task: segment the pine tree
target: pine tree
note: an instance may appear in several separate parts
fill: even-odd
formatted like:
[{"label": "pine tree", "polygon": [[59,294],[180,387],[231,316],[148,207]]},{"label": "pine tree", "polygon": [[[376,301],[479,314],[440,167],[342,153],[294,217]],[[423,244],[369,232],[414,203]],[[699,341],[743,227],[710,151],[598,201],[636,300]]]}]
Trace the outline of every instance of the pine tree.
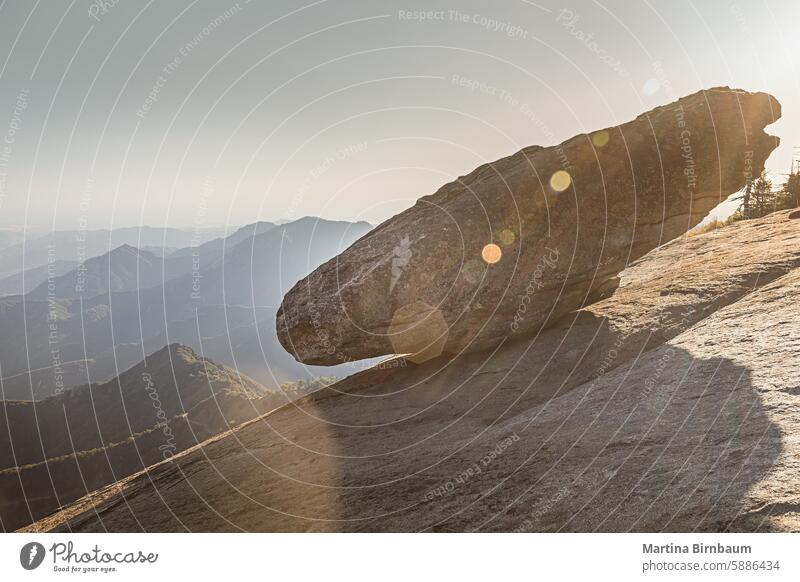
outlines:
[{"label": "pine tree", "polygon": [[752,194],[753,208],[755,213],[755,217],[762,217],[775,211],[775,197],[772,191],[772,182],[766,178],[765,172],[763,172],[753,183]]},{"label": "pine tree", "polygon": [[783,188],[785,195],[785,203],[788,208],[795,208],[800,206],[800,171],[793,171],[789,176]]},{"label": "pine tree", "polygon": [[740,213],[743,219],[748,219],[753,217],[752,202],[753,179],[748,179],[744,190],[742,196],[738,198],[742,202],[738,212]]},{"label": "pine tree", "polygon": [[778,192],[773,191],[773,183],[766,177],[766,172],[762,172],[757,178],[748,180],[742,195],[737,199],[741,201],[741,205],[737,213],[737,219],[748,219],[759,218],[783,208],[783,198],[781,194],[782,190]]}]

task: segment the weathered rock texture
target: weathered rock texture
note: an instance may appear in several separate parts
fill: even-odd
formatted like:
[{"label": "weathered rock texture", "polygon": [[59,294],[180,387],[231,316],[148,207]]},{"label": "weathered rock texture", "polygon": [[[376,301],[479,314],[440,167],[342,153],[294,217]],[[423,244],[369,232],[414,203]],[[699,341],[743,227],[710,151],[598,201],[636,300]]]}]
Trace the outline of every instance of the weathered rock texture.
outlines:
[{"label": "weathered rock texture", "polygon": [[598,297],[615,284],[616,275],[632,261],[692,228],[717,204],[745,185],[746,176],[757,174],[779,141],[762,130],[780,117],[780,104],[770,95],[718,88],[697,93],[649,112],[628,123],[590,135],[579,135],[554,148],[528,147],[511,156],[483,166],[419,200],[415,206],[389,220],[302,280],[286,295],[276,321],[281,344],[301,362],[326,365],[391,353],[414,353],[416,362],[441,354],[490,348],[511,336],[536,333],[544,325]]},{"label": "weathered rock texture", "polygon": [[800,318],[796,317],[800,292],[800,223],[782,212],[763,219],[738,223],[708,234],[683,237],[651,253],[624,272],[614,295],[566,317],[534,338],[510,342],[497,349],[401,367],[397,360],[358,374],[83,499],[34,525],[30,530],[115,531],[424,531],[518,530],[539,531],[800,531],[800,416]]}]

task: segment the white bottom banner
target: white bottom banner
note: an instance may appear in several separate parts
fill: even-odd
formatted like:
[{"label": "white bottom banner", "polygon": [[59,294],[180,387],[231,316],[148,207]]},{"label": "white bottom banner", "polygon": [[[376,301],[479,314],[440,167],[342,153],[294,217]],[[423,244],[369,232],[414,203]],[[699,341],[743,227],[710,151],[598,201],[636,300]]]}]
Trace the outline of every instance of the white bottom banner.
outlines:
[{"label": "white bottom banner", "polygon": [[799,580],[798,553],[800,537],[791,534],[338,534],[7,534],[0,536],[0,568],[4,580],[97,579],[140,581],[155,576],[159,581],[194,574],[203,580],[258,575],[258,579],[348,581],[386,581],[432,580],[434,576],[449,580],[492,580],[516,578],[535,580],[579,579],[600,580]]}]

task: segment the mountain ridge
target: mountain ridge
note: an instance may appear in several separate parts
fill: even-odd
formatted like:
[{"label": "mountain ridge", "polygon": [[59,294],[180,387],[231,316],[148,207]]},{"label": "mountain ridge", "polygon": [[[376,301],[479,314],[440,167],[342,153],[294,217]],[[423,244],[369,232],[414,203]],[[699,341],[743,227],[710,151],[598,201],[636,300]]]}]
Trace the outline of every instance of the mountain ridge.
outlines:
[{"label": "mountain ridge", "polygon": [[4,413],[0,419],[0,483],[3,493],[0,497],[0,521],[5,529],[15,529],[55,510],[62,504],[176,454],[295,398],[304,392],[296,387],[281,391],[270,391],[244,375],[196,354],[190,347],[171,343],[109,382],[77,388],[39,402],[23,401],[2,401]]}]

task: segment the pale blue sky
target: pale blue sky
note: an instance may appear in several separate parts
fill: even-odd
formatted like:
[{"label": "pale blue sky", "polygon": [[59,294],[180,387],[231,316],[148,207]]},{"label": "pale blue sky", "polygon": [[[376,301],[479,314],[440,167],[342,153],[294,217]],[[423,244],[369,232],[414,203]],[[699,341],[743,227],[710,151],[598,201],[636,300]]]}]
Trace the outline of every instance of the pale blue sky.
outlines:
[{"label": "pale blue sky", "polygon": [[[703,88],[726,85],[773,92],[783,104],[784,118],[770,129],[784,141],[767,165],[776,173],[788,171],[794,145],[800,145],[800,78],[798,69],[800,8],[795,1],[670,0],[529,2],[525,0],[440,2],[326,1],[309,2],[143,1],[91,2],[4,0],[0,16],[0,141],[14,133],[0,161],[0,226],[17,225],[102,228],[140,224],[180,226],[234,224],[313,214],[331,218],[380,222],[460,174],[531,144],[553,145],[577,133],[621,123],[650,108]],[[408,15],[419,11],[432,13],[422,22]]]}]

